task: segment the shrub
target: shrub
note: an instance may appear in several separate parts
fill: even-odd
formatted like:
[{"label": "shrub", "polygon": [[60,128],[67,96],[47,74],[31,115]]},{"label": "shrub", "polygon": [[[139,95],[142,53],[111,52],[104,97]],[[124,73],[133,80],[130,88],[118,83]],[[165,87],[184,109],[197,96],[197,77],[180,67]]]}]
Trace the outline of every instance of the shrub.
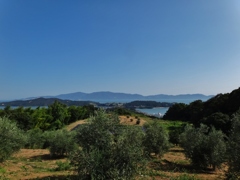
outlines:
[{"label": "shrub", "polygon": [[44,143],[43,144],[43,148],[42,146],[43,149],[50,148],[51,143],[53,138],[54,138],[55,134],[55,131],[49,131],[51,130],[47,131],[44,131],[43,134],[43,139]]},{"label": "shrub", "polygon": [[78,142],[82,149],[77,151],[71,156],[71,161],[74,165],[78,173],[79,179],[130,179],[134,177],[137,173],[141,164],[142,164],[144,159],[142,151],[142,143],[143,133],[141,129],[137,127],[129,126],[124,126],[120,125],[119,119],[114,116],[108,116],[103,110],[99,110],[101,111],[96,112],[95,116],[90,118],[89,123],[79,128],[77,134],[77,138]]},{"label": "shrub", "polygon": [[169,130],[169,142],[175,145],[179,145],[180,141],[180,134],[183,133],[184,129],[184,128],[186,125],[184,124],[179,127],[175,126],[177,127],[172,127],[168,128]]},{"label": "shrub", "polygon": [[220,130],[226,134],[229,135],[229,131],[231,128],[231,122],[229,116],[226,114],[224,114],[220,112],[218,112],[211,114],[212,115],[206,117],[201,120],[202,123],[207,125],[209,126],[213,126],[218,130]]},{"label": "shrub", "polygon": [[65,171],[70,169],[71,167],[70,163],[67,161],[64,162],[60,161],[56,161],[57,168],[56,166],[55,171]]},{"label": "shrub", "polygon": [[35,149],[39,149],[43,148],[44,144],[46,141],[45,136],[44,138],[44,134],[41,129],[37,128],[36,129],[32,129],[28,131],[27,132],[27,142],[25,146],[27,148]]},{"label": "shrub", "polygon": [[234,116],[232,120],[233,120],[232,126],[232,130],[228,140],[228,159],[229,167],[227,175],[228,179],[238,179],[240,175],[240,109]]},{"label": "shrub", "polygon": [[220,131],[216,131],[213,127],[210,131],[209,128],[205,125],[200,124],[202,125],[198,128],[195,128],[189,125],[186,126],[184,131],[180,136],[180,143],[183,148],[184,148],[186,157],[191,159],[191,164],[198,168],[207,168],[208,166],[212,166],[213,168],[218,167],[224,162],[226,153],[226,145],[224,141],[224,134]]},{"label": "shrub", "polygon": [[22,130],[20,130],[17,126],[15,122],[13,122],[6,117],[0,117],[0,162],[4,161],[5,160],[10,157],[13,153],[18,151],[24,145],[26,141],[26,138]]},{"label": "shrub", "polygon": [[139,125],[140,123],[140,119],[138,119],[137,118],[136,125]]},{"label": "shrub", "polygon": [[143,142],[144,148],[146,153],[149,155],[152,153],[154,153],[159,156],[162,156],[169,148],[168,134],[163,128],[157,121],[155,121],[152,123],[144,125],[145,135]]},{"label": "shrub", "polygon": [[125,108],[121,107],[116,107],[114,108],[110,108],[106,110],[109,112],[113,112],[119,115],[131,116],[131,111]]},{"label": "shrub", "polygon": [[64,129],[62,130],[52,131],[54,132],[50,133],[49,145],[50,155],[53,156],[60,156],[67,155],[71,152],[75,150],[77,147],[77,145],[75,141],[75,136],[74,132],[70,132]]}]

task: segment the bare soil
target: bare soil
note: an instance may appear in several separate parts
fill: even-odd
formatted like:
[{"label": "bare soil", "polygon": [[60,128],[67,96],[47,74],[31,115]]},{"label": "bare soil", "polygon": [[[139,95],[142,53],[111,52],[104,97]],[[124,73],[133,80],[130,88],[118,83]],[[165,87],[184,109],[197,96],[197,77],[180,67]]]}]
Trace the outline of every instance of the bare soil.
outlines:
[{"label": "bare soil", "polygon": [[[128,116],[119,116],[120,123],[126,125],[136,125],[141,126],[145,123],[147,122],[143,119],[138,117]],[[71,130],[72,130],[78,126],[79,125],[87,123],[87,120],[79,120],[77,121],[73,123],[72,123],[65,128],[70,131]],[[137,125],[137,120],[140,120],[140,123],[138,124]]]}]

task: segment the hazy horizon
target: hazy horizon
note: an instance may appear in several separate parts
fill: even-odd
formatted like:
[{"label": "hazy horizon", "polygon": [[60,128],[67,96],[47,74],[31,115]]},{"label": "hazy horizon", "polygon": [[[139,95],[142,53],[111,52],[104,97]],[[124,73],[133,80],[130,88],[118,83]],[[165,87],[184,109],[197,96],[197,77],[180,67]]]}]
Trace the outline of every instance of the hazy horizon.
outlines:
[{"label": "hazy horizon", "polygon": [[89,1],[44,0],[38,1],[0,0],[0,81],[1,87],[0,100],[5,100],[41,96],[51,96],[76,92],[83,92],[87,93],[105,91],[145,95],[167,94],[171,95],[182,94],[194,94],[215,95],[221,93],[229,93],[240,86],[237,80],[240,75],[240,54],[239,50],[240,44],[240,1],[236,0],[228,1],[223,0],[199,1],[182,0],[164,1],[155,0],[148,2],[143,0]]},{"label": "hazy horizon", "polygon": [[214,94],[210,95],[202,94],[203,93],[198,93],[182,94],[152,94],[146,95],[135,93],[130,93],[120,92],[104,91],[98,91],[96,92],[76,92],[68,93],[64,93],[49,95],[42,95],[25,97],[21,97],[13,99],[0,99],[0,101],[7,101],[20,100],[36,98],[49,97],[54,97],[62,95],[78,93],[83,93],[87,94],[98,93],[106,92],[111,93],[120,93],[132,95],[140,95],[144,97],[150,96],[161,95],[173,96],[186,95],[203,95],[208,97],[209,96],[215,96]]}]

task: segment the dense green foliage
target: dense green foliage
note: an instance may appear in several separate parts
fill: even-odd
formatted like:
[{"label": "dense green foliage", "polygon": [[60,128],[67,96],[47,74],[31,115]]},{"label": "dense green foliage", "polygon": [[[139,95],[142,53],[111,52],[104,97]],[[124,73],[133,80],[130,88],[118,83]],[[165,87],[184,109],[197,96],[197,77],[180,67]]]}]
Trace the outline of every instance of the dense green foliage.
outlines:
[{"label": "dense green foliage", "polygon": [[47,139],[48,137],[44,135],[47,133],[43,133],[43,131],[41,129],[37,128],[29,130],[26,133],[27,137],[27,141],[25,145],[25,148],[34,149],[40,149],[44,148],[47,143],[45,142],[49,141]]},{"label": "dense green foliage", "polygon": [[226,144],[224,140],[224,134],[220,131],[215,130],[215,128],[210,129],[205,125],[201,124],[199,128],[195,128],[189,125],[186,126],[184,131],[180,136],[180,143],[183,148],[184,148],[186,157],[190,159],[192,164],[196,167],[201,168],[207,168],[208,166],[212,166],[214,170],[216,168],[214,167],[219,167],[226,159]]},{"label": "dense green foliage", "polygon": [[68,106],[86,106],[92,104],[100,105],[101,104],[97,102],[87,101],[81,101],[65,100],[57,98],[43,98],[42,97],[38,98],[29,100],[19,100],[7,102],[2,102],[0,103],[5,105],[3,106],[37,106],[35,107],[42,106],[48,106],[52,104],[56,101],[60,102],[60,103],[65,105]]},{"label": "dense green foliage", "polygon": [[179,145],[180,143],[180,133],[181,135],[184,131],[186,124],[187,123],[183,123],[181,124],[177,126],[178,125],[171,126],[168,128],[169,132],[168,130],[169,138],[169,142],[174,145]]},{"label": "dense green foliage", "polygon": [[227,174],[229,179],[239,179],[240,173],[240,108],[239,111],[235,114],[234,115],[232,120],[233,120],[232,130],[228,140],[228,159],[229,165],[228,174]]},{"label": "dense green foliage", "polygon": [[76,149],[77,149],[77,146],[75,138],[75,132],[65,130],[64,128],[63,130],[59,130],[50,132],[49,145],[50,155],[53,156],[62,156],[67,155]]},{"label": "dense green foliage", "polygon": [[40,129],[44,131],[49,130],[54,130],[63,128],[66,125],[80,119],[84,119],[88,118],[91,114],[93,114],[96,109],[93,105],[79,106],[78,107],[74,106],[67,107],[67,106],[57,101],[55,101],[55,102],[47,107],[48,108],[43,107],[41,108],[39,107],[35,109],[19,107],[15,109],[13,109],[9,106],[6,107],[2,110],[0,110],[0,117],[2,117],[6,116],[10,119],[16,122],[18,126],[22,129],[26,131],[32,129],[36,129],[36,128]]},{"label": "dense green foliage", "polygon": [[17,151],[25,144],[26,140],[26,138],[22,130],[21,130],[17,127],[16,123],[11,121],[11,120],[6,117],[0,117],[0,162],[4,161],[5,160],[10,157],[13,153]]},{"label": "dense green foliage", "polygon": [[192,123],[196,126],[198,126],[202,123],[207,125],[209,126],[213,126],[217,129],[222,130],[227,136],[230,132],[231,122],[229,117],[237,111],[240,107],[240,88],[239,88],[229,93],[223,94],[219,94],[205,102],[203,102],[200,100],[195,101],[187,105],[188,104],[177,103],[170,107],[166,114],[165,114],[163,118],[165,119],[172,120],[180,120]]},{"label": "dense green foliage", "polygon": [[77,140],[80,146],[81,146],[81,150],[72,155],[71,161],[75,166],[78,173],[80,179],[130,179],[134,177],[138,171],[138,170],[144,159],[143,152],[142,141],[144,136],[143,132],[139,127],[129,126],[121,126],[118,117],[108,115],[102,111],[98,111],[95,116],[90,118],[89,123],[80,127],[77,131]]},{"label": "dense green foliage", "polygon": [[182,103],[177,103],[175,104],[169,108],[165,115],[164,114],[163,119],[176,120],[184,120],[186,119],[185,110],[187,106],[186,104]]},{"label": "dense green foliage", "polygon": [[131,111],[125,108],[119,107],[114,107],[116,108],[111,108],[107,109],[107,112],[114,113],[118,115],[131,115]]},{"label": "dense green foliage", "polygon": [[217,130],[221,130],[223,132],[228,135],[229,133],[230,128],[231,130],[231,124],[232,122],[230,118],[227,114],[224,114],[220,112],[217,112],[212,114],[209,116],[205,117],[201,120],[201,124],[202,123],[210,127],[210,126],[214,126]]},{"label": "dense green foliage", "polygon": [[148,101],[144,100],[146,101],[141,100],[143,101],[137,100],[139,101],[134,101],[127,103],[124,104],[124,107],[129,109],[142,108],[147,108],[162,107],[170,107],[174,104],[172,103],[164,102]]},{"label": "dense green foliage", "polygon": [[155,155],[162,156],[169,148],[169,139],[168,134],[164,128],[156,121],[155,121],[152,123],[144,125],[145,135],[143,142],[145,152],[149,155],[152,153],[155,153]]}]

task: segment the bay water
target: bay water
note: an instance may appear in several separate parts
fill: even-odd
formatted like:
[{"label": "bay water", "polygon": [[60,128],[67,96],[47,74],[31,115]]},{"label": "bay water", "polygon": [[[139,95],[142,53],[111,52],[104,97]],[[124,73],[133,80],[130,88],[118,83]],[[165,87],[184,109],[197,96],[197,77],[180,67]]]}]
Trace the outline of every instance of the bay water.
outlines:
[{"label": "bay water", "polygon": [[157,107],[155,108],[147,109],[143,109],[137,108],[136,111],[149,115],[157,117],[163,117],[164,114],[168,111],[169,107]]}]

